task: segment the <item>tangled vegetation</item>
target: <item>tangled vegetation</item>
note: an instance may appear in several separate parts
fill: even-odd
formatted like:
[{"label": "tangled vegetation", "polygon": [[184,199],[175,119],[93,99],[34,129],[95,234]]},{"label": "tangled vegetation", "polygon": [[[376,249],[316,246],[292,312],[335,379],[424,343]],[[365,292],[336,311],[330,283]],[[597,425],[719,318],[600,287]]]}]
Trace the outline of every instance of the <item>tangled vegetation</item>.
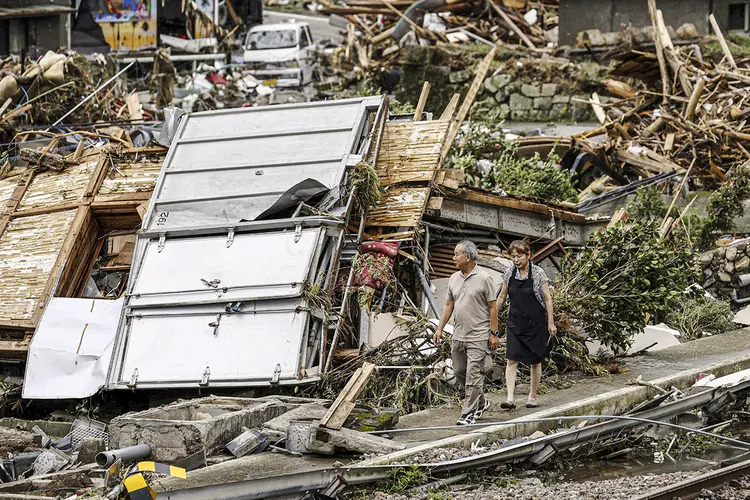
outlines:
[{"label": "tangled vegetation", "polygon": [[506,141],[502,138],[502,131],[496,131],[483,125],[472,125],[460,151],[452,155],[449,160],[452,168],[459,168],[465,171],[467,182],[492,191],[500,191],[513,195],[554,202],[576,202],[578,198],[577,192],[567,172],[561,170],[558,166],[560,158],[551,152],[545,159],[537,153],[530,158],[518,157],[518,143]]},{"label": "tangled vegetation", "polygon": [[704,331],[713,334],[719,334],[730,330],[734,327],[732,321],[733,315],[729,303],[702,295],[677,301],[674,308],[665,316],[665,322],[670,326],[680,331],[684,340],[693,340],[702,337]]},{"label": "tangled vegetation", "polygon": [[699,246],[705,250],[713,246],[717,237],[732,232],[735,228],[734,220],[744,215],[744,202],[750,198],[750,161],[733,167],[727,174],[729,181],[711,194],[707,209],[707,215],[700,235]]},{"label": "tangled vegetation", "polygon": [[350,174],[347,189],[347,194],[354,192],[357,203],[362,210],[366,210],[377,203],[380,199],[383,191],[375,168],[369,163],[365,161],[359,161]]},{"label": "tangled vegetation", "polygon": [[692,248],[676,235],[670,239],[661,239],[659,232],[659,225],[656,221],[638,222],[618,224],[593,235],[576,262],[563,270],[556,280],[554,295],[558,327],[563,331],[576,327],[617,352],[626,351],[632,341],[632,336],[643,329],[647,316],[664,317],[682,298],[682,293],[695,279],[698,273]]}]

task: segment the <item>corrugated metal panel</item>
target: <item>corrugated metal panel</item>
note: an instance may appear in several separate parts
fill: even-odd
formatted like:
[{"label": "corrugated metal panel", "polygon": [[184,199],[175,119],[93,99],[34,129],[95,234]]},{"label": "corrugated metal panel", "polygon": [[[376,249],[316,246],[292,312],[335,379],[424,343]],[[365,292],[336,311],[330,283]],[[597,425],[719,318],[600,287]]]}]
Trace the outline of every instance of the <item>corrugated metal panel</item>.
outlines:
[{"label": "corrugated metal panel", "polygon": [[272,205],[280,195],[304,179],[312,178],[332,189],[341,183],[348,158],[352,154],[367,122],[368,114],[382,102],[381,96],[324,102],[240,109],[190,114],[184,118],[160,175],[146,225],[149,230],[169,231],[173,229],[237,223],[242,220],[251,221]]},{"label": "corrugated metal panel", "polygon": [[[122,365],[115,383],[119,387],[127,387],[137,370],[136,386],[140,388],[159,387],[197,387],[208,373],[207,385],[266,385],[270,383],[278,366],[279,380],[297,380],[299,372],[299,360],[308,313],[296,311],[297,299],[287,299],[247,303],[243,312],[216,317],[224,312],[222,305],[145,310],[136,317],[130,319],[128,326],[128,339]],[[210,327],[211,322],[218,322],[218,328]]]},{"label": "corrugated metal panel", "polygon": [[234,237],[231,245],[227,246],[227,235],[198,238],[173,239],[166,242],[160,251],[158,240],[150,240],[147,245],[143,264],[137,275],[130,307],[140,307],[167,304],[221,302],[299,296],[304,282],[307,278],[322,229],[306,229],[295,235],[293,231],[269,233],[239,234]]}]

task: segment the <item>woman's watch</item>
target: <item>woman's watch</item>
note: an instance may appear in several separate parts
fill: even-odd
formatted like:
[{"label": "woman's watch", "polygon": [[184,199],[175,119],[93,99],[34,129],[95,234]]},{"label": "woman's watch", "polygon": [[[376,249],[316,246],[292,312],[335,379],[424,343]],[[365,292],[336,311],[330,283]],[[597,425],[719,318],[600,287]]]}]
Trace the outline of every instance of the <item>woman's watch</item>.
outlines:
[{"label": "woman's watch", "polygon": [[499,331],[500,330],[490,330],[490,334],[496,336],[494,337],[500,338]]}]

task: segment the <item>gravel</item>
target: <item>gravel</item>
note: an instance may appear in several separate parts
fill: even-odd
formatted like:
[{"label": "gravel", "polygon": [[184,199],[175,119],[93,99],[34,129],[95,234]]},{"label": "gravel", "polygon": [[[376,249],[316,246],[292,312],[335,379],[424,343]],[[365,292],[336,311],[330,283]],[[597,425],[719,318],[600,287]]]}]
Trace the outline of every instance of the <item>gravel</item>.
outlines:
[{"label": "gravel", "polygon": [[[459,491],[467,485],[458,485],[451,491],[445,493],[444,498],[449,498],[457,500],[503,500],[507,499],[522,500],[608,500],[627,499],[689,478],[701,473],[698,472],[677,472],[666,474],[629,477],[600,481],[575,482],[559,483],[544,485],[538,478],[520,479],[517,485],[503,487],[491,486],[481,486],[469,491]],[[393,495],[377,492],[371,498],[375,500],[399,500],[416,498],[403,495]],[[716,500],[745,499],[747,495],[731,497],[708,497]]]},{"label": "gravel", "polygon": [[708,490],[704,489],[698,497],[699,499],[722,500],[745,500],[750,498],[750,476],[746,476],[739,479],[729,481],[726,485]]}]

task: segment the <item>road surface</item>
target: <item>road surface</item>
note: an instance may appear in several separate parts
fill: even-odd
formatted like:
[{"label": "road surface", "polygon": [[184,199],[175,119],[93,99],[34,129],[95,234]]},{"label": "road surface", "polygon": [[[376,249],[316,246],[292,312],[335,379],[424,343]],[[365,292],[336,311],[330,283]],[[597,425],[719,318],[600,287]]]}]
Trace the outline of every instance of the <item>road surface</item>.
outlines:
[{"label": "road surface", "polygon": [[309,23],[312,35],[316,43],[323,39],[328,39],[337,43],[341,41],[341,30],[329,24],[328,16],[309,16],[297,14],[285,13],[277,12],[264,9],[263,17],[264,19],[264,24],[272,24],[286,22],[295,19],[300,22],[305,22]]}]

